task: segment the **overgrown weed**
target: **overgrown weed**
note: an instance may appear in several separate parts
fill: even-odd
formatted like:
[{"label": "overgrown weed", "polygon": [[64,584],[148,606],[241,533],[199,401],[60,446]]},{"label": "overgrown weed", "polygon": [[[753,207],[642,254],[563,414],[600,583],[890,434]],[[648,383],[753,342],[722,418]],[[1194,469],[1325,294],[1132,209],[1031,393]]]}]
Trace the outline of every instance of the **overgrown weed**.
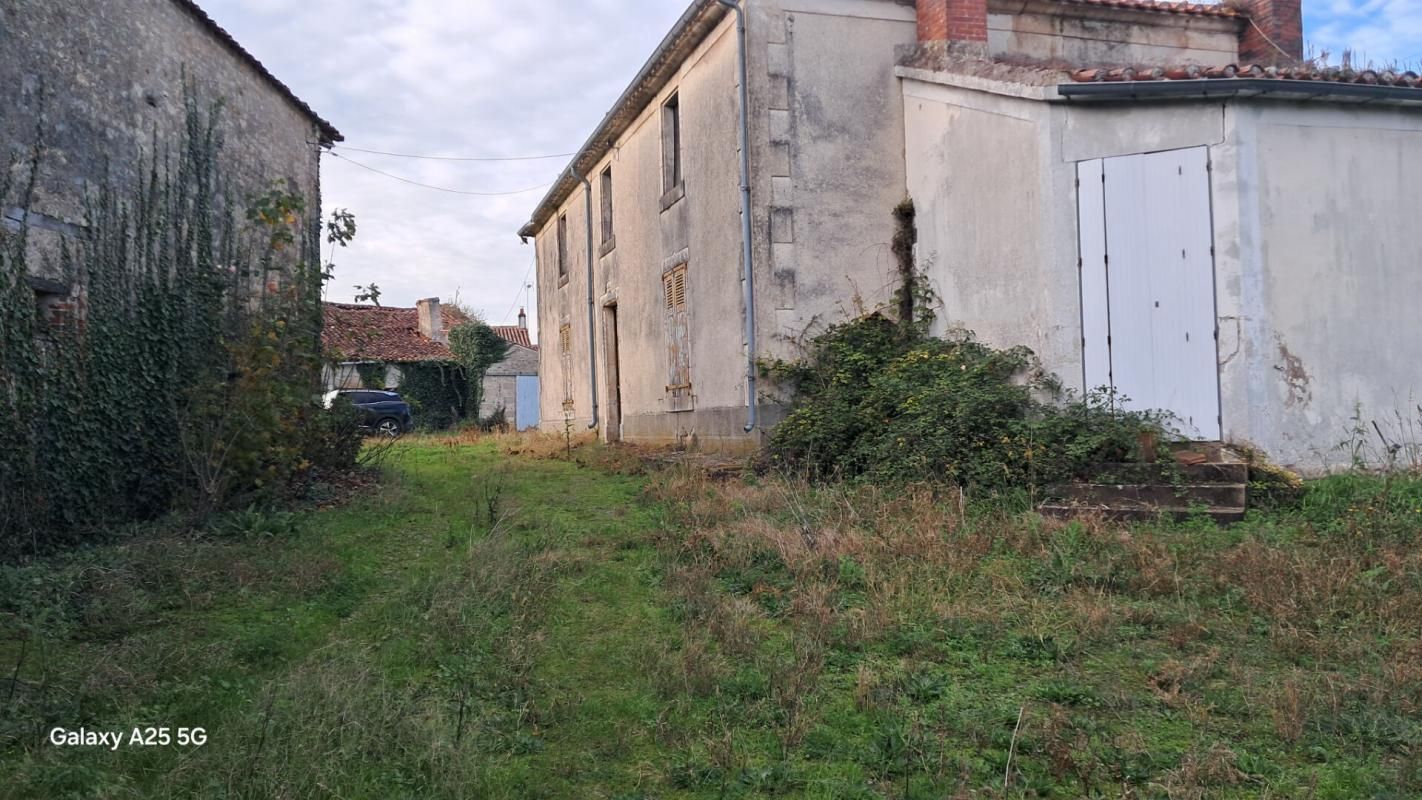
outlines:
[{"label": "overgrown weed", "polygon": [[[672,508],[681,534],[660,539],[687,638],[698,643],[681,683],[695,680],[701,697],[720,674],[718,693],[735,691],[744,714],[753,707],[778,744],[777,761],[827,744],[823,730],[853,742],[866,725],[879,727],[858,762],[895,796],[946,795],[995,786],[986,796],[1050,795],[1099,796],[1294,796],[1315,785],[1359,786],[1362,780],[1422,791],[1405,753],[1387,742],[1422,741],[1422,725],[1404,721],[1419,705],[1416,641],[1422,640],[1422,563],[1405,503],[1396,501],[1324,526],[1324,507],[1346,514],[1339,493],[1350,501],[1383,490],[1380,477],[1340,478],[1304,489],[1304,513],[1257,514],[1230,532],[1181,524],[1124,525],[1091,518],[1063,521],[1042,518],[998,499],[961,498],[955,488],[921,484],[816,483],[772,474],[749,481],[715,481],[690,469],[654,473],[647,493]],[[1019,704],[1026,710],[1004,794],[1006,740]],[[734,689],[748,672],[760,676],[757,690]],[[1404,497],[1415,488],[1394,481],[1390,497]]]}]

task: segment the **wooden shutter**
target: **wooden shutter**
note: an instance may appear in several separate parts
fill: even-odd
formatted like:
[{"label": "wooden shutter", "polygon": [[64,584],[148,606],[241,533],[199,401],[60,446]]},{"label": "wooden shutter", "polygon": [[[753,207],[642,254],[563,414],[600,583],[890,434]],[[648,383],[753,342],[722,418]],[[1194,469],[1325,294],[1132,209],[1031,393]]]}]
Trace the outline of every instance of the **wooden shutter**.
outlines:
[{"label": "wooden shutter", "polygon": [[563,408],[566,413],[571,413],[574,404],[573,397],[572,356],[571,325],[563,324],[559,330],[559,348],[562,370],[564,393]]},{"label": "wooden shutter", "polygon": [[663,300],[667,323],[668,347],[668,378],[666,389],[669,411],[689,411],[694,407],[690,367],[690,328],[686,265],[682,264],[663,275]]}]

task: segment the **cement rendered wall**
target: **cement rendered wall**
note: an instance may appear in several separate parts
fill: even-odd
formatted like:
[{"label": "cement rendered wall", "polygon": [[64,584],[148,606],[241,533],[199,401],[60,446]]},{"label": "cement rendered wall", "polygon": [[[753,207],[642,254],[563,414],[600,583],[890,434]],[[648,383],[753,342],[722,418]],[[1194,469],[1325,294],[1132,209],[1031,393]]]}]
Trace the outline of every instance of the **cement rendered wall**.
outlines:
[{"label": "cement rendered wall", "polygon": [[[1363,437],[1376,446],[1375,419],[1392,441],[1406,440],[1407,432],[1398,430],[1396,414],[1416,422],[1422,415],[1422,241],[1414,224],[1415,197],[1422,178],[1422,115],[1415,110],[1284,104],[1241,104],[1230,109],[1237,122],[1232,140],[1234,172],[1216,175],[1216,212],[1217,258],[1224,413],[1227,436],[1259,445],[1279,461],[1313,471],[1348,466],[1349,455],[1337,446],[1348,438],[1356,414],[1367,427]],[[1237,215],[1228,201],[1237,197]]]},{"label": "cement rendered wall", "polygon": [[[746,362],[741,272],[735,20],[727,16],[682,64],[679,72],[590,174],[595,212],[600,209],[600,172],[613,166],[615,245],[595,258],[598,388],[604,434],[647,443],[695,445],[707,449],[742,449],[758,445],[759,434],[746,436]],[[868,304],[888,296],[890,210],[903,192],[901,103],[892,70],[896,46],[914,41],[913,8],[888,0],[750,0],[748,10],[753,228],[759,356],[793,355],[790,340],[816,321],[822,324],[852,315],[856,293]],[[558,285],[556,216],[537,233],[540,329],[549,331],[540,354],[542,428],[563,431],[564,364],[571,366],[574,426],[582,430],[592,418],[588,386],[586,278],[583,192],[564,201],[570,269],[566,285]],[[663,269],[687,263],[694,411],[672,412],[667,409],[668,338],[661,291]],[[680,93],[686,195],[662,210],[661,104],[674,92]],[[611,338],[609,306],[616,306],[621,430],[610,431],[608,343]],[[783,412],[772,397],[762,397],[762,428],[776,423]],[[570,325],[573,356],[565,362],[558,347],[557,330]],[[599,252],[607,246],[595,235]]]},{"label": "cement rendered wall", "polygon": [[780,0],[757,4],[754,53],[765,57],[752,59],[752,72],[767,78],[766,90],[754,99],[753,138],[758,144],[754,168],[757,215],[756,260],[761,269],[757,277],[759,351],[771,357],[796,357],[795,340],[888,302],[894,288],[894,263],[887,246],[893,235],[891,211],[904,197],[902,100],[893,71],[897,49],[916,40],[916,22],[911,6],[872,0]]},{"label": "cement rendered wall", "polygon": [[[313,226],[320,216],[318,133],[316,123],[194,17],[171,0],[76,0],[60,3],[47,0],[0,0],[0,109],[0,159],[21,158],[9,175],[20,186],[26,179],[43,97],[44,154],[36,188],[31,242],[38,255],[54,255],[61,235],[74,235],[83,223],[84,193],[98,190],[106,175],[119,191],[132,190],[150,167],[155,133],[160,147],[177,148],[185,124],[184,77],[192,84],[202,110],[223,101],[224,175],[238,200],[270,189],[274,180],[285,179],[306,199]],[[17,217],[10,197],[0,216]]]},{"label": "cement rendered wall", "polygon": [[[594,248],[601,250],[599,176],[609,164],[613,169],[614,247],[594,260],[594,309],[599,351],[610,334],[606,327],[609,305],[617,306],[623,430],[632,439],[657,418],[666,416],[667,340],[662,293],[663,267],[685,259],[692,324],[691,367],[696,410],[676,415],[693,419],[707,409],[737,405],[743,386],[735,377],[743,373],[737,322],[740,318],[737,125],[735,88],[736,46],[733,21],[726,17],[681,65],[678,73],[588,175],[593,182]],[[539,317],[544,343],[540,350],[542,428],[560,433],[565,427],[564,385],[571,385],[573,405],[569,415],[575,430],[584,430],[592,420],[589,361],[585,203],[581,188],[562,204],[559,213],[567,216],[568,277],[559,279],[555,217],[536,234]],[[678,95],[682,119],[685,195],[663,210],[661,106],[674,92]],[[609,398],[605,353],[598,352],[598,392],[600,404]],[[558,343],[562,325],[570,326],[571,353],[565,358]],[[661,436],[671,435],[682,424],[669,421],[657,427]]]},{"label": "cement rendered wall", "polygon": [[1052,131],[1054,109],[1027,89],[1016,97],[968,87],[981,82],[966,78],[958,85],[937,82],[938,73],[904,79],[907,187],[916,205],[918,222],[918,261],[942,303],[933,332],[970,331],[987,344],[1000,347],[1026,344],[1038,355],[1046,369],[1081,388],[1080,326],[1075,249],[1075,218],[1062,219],[1063,210],[1074,210],[1074,167],[1060,161]]},{"label": "cement rendered wall", "polygon": [[1335,446],[1346,438],[1356,409],[1383,424],[1415,407],[1422,394],[1422,318],[1415,309],[1422,294],[1422,242],[1409,227],[1409,190],[1422,182],[1422,115],[1397,110],[1258,102],[1080,105],[1049,102],[1055,90],[987,83],[972,78],[904,71],[908,184],[919,210],[919,258],[943,299],[939,332],[965,327],[993,346],[1027,345],[1071,389],[1083,391],[1075,174],[1077,161],[1205,145],[1210,153],[1222,418],[1225,440],[1259,447],[1277,461],[1310,473],[1341,465],[1347,460]]}]

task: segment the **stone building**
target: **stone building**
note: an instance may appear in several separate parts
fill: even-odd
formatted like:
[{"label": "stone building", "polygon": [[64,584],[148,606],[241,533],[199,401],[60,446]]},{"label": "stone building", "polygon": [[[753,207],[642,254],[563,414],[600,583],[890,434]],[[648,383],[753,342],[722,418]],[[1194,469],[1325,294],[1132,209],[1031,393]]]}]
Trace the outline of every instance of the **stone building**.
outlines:
[{"label": "stone building", "polygon": [[[404,370],[415,364],[456,364],[456,359],[449,346],[449,331],[469,319],[457,309],[443,305],[437,297],[419,300],[413,309],[355,304],[323,303],[322,344],[327,363],[323,375],[327,389],[399,389],[404,378]],[[502,409],[509,424],[519,431],[538,426],[537,412],[539,353],[528,332],[525,313],[521,309],[517,326],[490,326],[491,330],[510,345],[506,358],[486,371],[478,417],[487,419]],[[372,380],[370,367],[375,367],[379,377]]]},{"label": "stone building", "polygon": [[[1299,0],[1241,0],[1222,5],[1128,0],[741,0],[695,0],[519,232],[536,240],[540,323],[559,337],[543,354],[542,425],[561,431],[565,418],[600,429],[604,438],[748,449],[781,415],[775,400],[752,385],[754,359],[794,356],[797,336],[883,304],[893,287],[890,209],[907,194],[918,206],[918,261],[940,298],[939,330],[968,329],[993,346],[1027,345],[1072,390],[1113,389],[1134,405],[1169,411],[1186,437],[1249,444],[1305,471],[1325,468],[1359,406],[1372,420],[1414,415],[1422,388],[1422,319],[1406,298],[1422,297],[1422,241],[1410,233],[1411,193],[1422,177],[1422,82],[1414,72],[1326,67],[1304,61]],[[739,63],[746,64],[749,247],[743,249],[738,167]],[[737,10],[747,20],[743,47],[737,36]]]},{"label": "stone building", "polygon": [[[191,96],[203,112],[219,100],[226,186],[238,203],[278,185],[303,197],[313,232],[320,216],[319,154],[323,146],[341,140],[341,134],[300,99],[191,0],[0,0],[0,124],[0,157],[16,185],[27,179],[37,134],[44,148],[28,218],[8,197],[0,215],[13,228],[29,221],[33,268],[50,262],[60,237],[77,234],[84,221],[84,199],[106,183],[122,196],[136,189],[151,167],[156,142],[160,159],[180,144],[186,123],[186,100]],[[74,288],[55,283],[53,274],[39,276],[37,292],[64,293]]]},{"label": "stone building", "polygon": [[524,309],[520,309],[516,326],[490,326],[496,334],[511,344],[504,360],[490,368],[485,376],[479,414],[481,418],[488,419],[499,410],[503,410],[509,422],[517,431],[538,427],[540,416],[539,408],[540,382],[539,374],[540,356],[538,345],[532,341],[527,325],[527,317]]},{"label": "stone building", "polygon": [[[580,428],[596,425],[605,438],[734,448],[752,445],[748,356],[793,356],[791,341],[817,322],[889,299],[894,263],[886,250],[893,231],[889,211],[904,194],[902,100],[893,71],[897,47],[915,42],[914,8],[897,0],[747,0],[748,115],[755,342],[747,343],[739,185],[738,40],[735,14],[717,0],[693,2],[537,208],[520,234],[536,240],[539,322],[546,334],[541,363],[543,425],[561,433],[568,417]],[[773,402],[756,405],[756,425],[772,424],[781,415]]]},{"label": "stone building", "polygon": [[1083,391],[1109,386],[1132,407],[1165,410],[1186,438],[1254,445],[1279,462],[1310,473],[1348,464],[1337,444],[1349,437],[1357,413],[1396,440],[1398,415],[1416,420],[1422,389],[1422,320],[1413,301],[1422,296],[1422,241],[1411,232],[1412,198],[1422,181],[1422,79],[1415,73],[1305,63],[1299,0],[1258,0],[1220,5],[1120,0],[1109,2],[920,0],[920,12],[943,8],[942,19],[923,18],[917,51],[897,69],[904,100],[907,189],[920,210],[919,256],[943,300],[940,325],[974,330],[988,344],[1029,346],[1067,386]]}]

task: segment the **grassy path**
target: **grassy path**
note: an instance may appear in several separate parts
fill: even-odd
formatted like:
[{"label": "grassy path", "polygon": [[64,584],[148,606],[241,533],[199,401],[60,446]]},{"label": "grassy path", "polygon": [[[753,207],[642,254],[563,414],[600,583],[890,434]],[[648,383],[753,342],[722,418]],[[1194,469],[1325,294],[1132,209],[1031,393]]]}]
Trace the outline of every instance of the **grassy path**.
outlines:
[{"label": "grassy path", "polygon": [[[504,456],[490,443],[402,442],[380,490],[342,507],[293,515],[234,515],[222,536],[184,537],[157,529],[20,568],[0,566],[0,798],[751,798],[1398,798],[1422,796],[1422,552],[1422,480],[1344,477],[1312,487],[1299,514],[1257,515],[1226,531],[1198,523],[1120,526],[1090,520],[1061,523],[987,504],[964,511],[926,487],[897,490],[850,484],[811,486],[772,479],[716,481],[686,469],[644,479],[567,461]],[[60,747],[47,741],[53,727],[129,733],[136,726],[203,727],[205,746]],[[614,453],[593,448],[579,459],[616,462]]]},{"label": "grassy path", "polygon": [[[612,797],[604,787],[637,785],[639,763],[652,760],[659,702],[643,667],[678,629],[667,619],[651,537],[658,518],[639,498],[640,483],[558,461],[510,460],[486,445],[452,447],[415,439],[394,456],[392,481],[377,495],[336,510],[299,514],[290,532],[197,542],[160,538],[98,548],[6,574],[10,630],[0,640],[0,664],[21,663],[15,695],[0,726],[0,796],[485,797]],[[109,731],[148,726],[203,727],[209,739],[204,747],[70,748],[44,742],[52,727]]]}]

